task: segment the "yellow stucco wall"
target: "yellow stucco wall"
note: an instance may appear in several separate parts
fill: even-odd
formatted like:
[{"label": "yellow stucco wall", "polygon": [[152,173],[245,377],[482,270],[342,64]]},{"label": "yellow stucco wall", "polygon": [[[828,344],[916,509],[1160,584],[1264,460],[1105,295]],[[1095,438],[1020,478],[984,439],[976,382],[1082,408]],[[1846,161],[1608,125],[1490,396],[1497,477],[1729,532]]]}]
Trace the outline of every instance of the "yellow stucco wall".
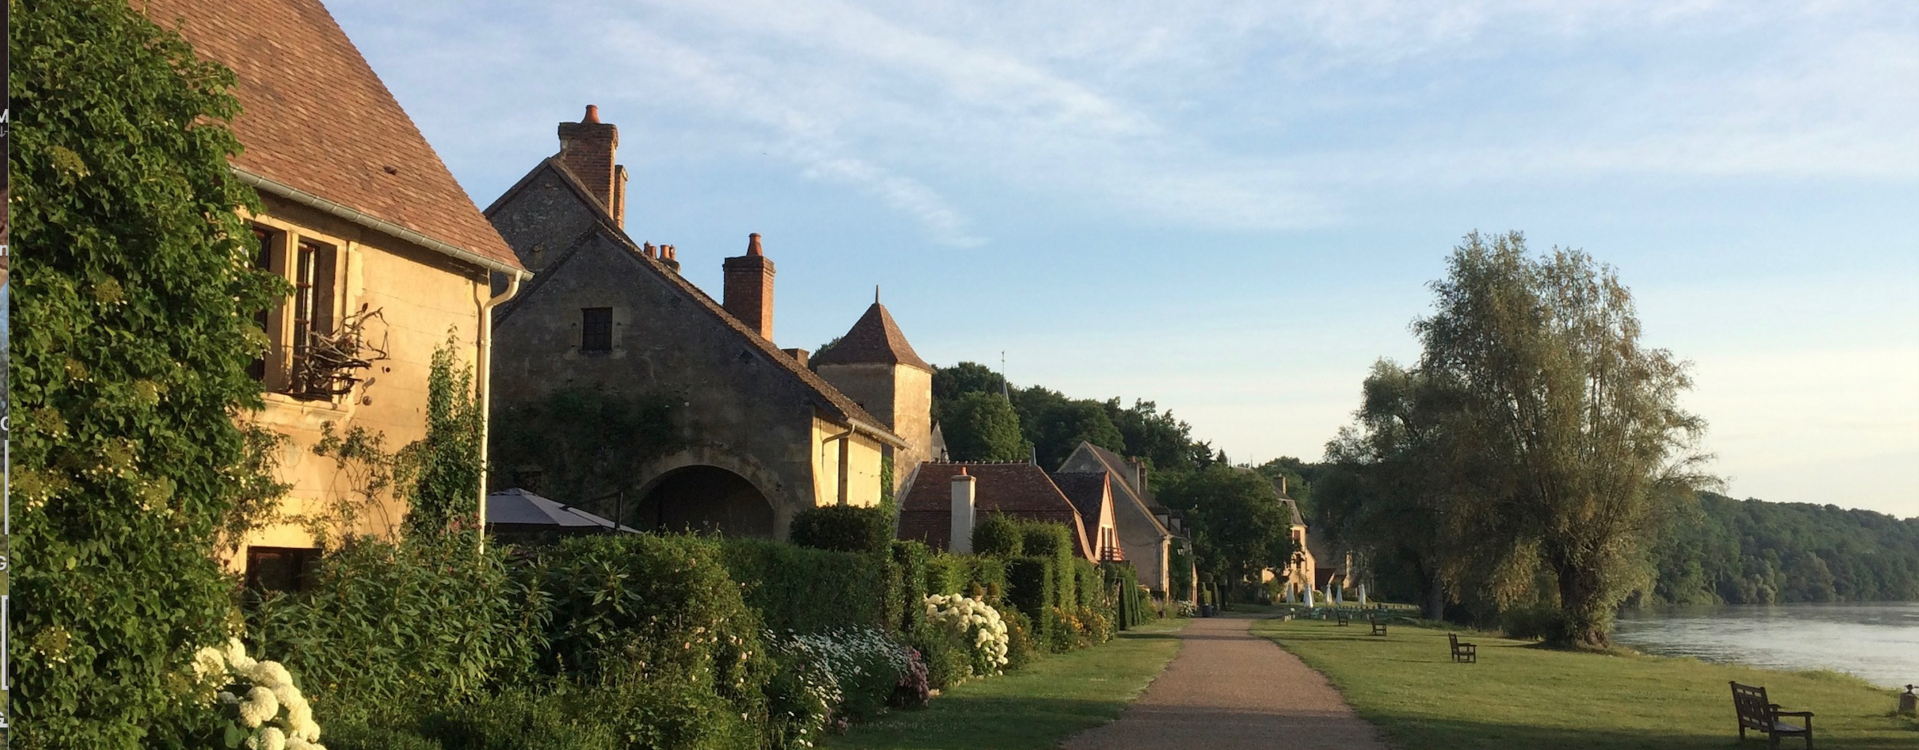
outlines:
[{"label": "yellow stucco wall", "polygon": [[847,504],[866,507],[878,505],[880,501],[882,444],[864,433],[856,432],[845,438],[839,438],[849,431],[845,424],[817,416],[813,421],[812,444],[815,506],[837,505],[839,500],[841,442],[846,442],[848,471]]},{"label": "yellow stucco wall", "polygon": [[[266,212],[251,220],[274,229],[308,237],[339,248],[335,320],[363,308],[382,311],[383,320],[369,324],[366,337],[376,345],[384,338],[388,358],[361,372],[362,381],[350,396],[328,401],[301,401],[276,393],[266,393],[267,407],[254,418],[288,438],[280,454],[279,480],[292,486],[282,501],[282,513],[295,517],[320,514],[330,502],[354,492],[356,480],[331,459],[311,452],[325,422],[334,422],[337,434],[356,426],[384,435],[388,452],[424,438],[429,370],[433,353],[453,336],[459,361],[471,368],[478,354],[480,306],[490,294],[484,270],[326,215],[267,197]],[[388,536],[398,530],[406,511],[387,491],[365,509],[354,532]],[[279,523],[250,535],[248,545],[310,548],[316,540],[298,523]],[[228,562],[237,568],[245,563],[243,551]],[[282,316],[275,316],[270,325],[286,326]]]}]

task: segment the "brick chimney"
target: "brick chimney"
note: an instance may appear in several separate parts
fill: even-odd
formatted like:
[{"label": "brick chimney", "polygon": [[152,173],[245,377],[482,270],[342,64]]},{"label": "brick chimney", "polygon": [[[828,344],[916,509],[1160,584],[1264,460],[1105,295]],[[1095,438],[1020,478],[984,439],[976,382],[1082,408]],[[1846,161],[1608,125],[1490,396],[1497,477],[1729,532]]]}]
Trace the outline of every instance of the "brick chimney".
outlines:
[{"label": "brick chimney", "polygon": [[600,122],[597,105],[588,105],[581,122],[559,124],[558,131],[561,147],[559,158],[568,171],[583,183],[591,195],[600,202],[619,227],[624,227],[624,201],[628,174],[623,166],[615,163],[618,135],[616,126]]},{"label": "brick chimney", "polygon": [[749,235],[749,246],[746,255],[724,259],[723,307],[763,338],[771,342],[773,329],[773,298],[774,264],[764,256],[759,233]]}]

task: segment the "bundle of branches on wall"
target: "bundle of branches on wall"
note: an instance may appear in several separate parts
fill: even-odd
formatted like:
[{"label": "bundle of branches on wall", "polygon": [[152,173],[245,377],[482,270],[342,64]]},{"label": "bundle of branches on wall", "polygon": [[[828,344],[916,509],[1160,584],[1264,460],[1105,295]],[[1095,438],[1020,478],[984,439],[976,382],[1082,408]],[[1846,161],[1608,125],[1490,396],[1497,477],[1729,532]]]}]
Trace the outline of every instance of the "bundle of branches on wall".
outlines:
[{"label": "bundle of branches on wall", "polygon": [[384,323],[382,309],[368,309],[363,305],[360,311],[348,316],[331,332],[309,330],[303,354],[296,359],[292,380],[292,395],[301,399],[329,400],[350,394],[355,386],[367,379],[358,376],[358,371],[371,367],[374,362],[388,359],[386,331],[382,331],[379,345],[372,344],[366,333],[367,324],[377,319]]}]

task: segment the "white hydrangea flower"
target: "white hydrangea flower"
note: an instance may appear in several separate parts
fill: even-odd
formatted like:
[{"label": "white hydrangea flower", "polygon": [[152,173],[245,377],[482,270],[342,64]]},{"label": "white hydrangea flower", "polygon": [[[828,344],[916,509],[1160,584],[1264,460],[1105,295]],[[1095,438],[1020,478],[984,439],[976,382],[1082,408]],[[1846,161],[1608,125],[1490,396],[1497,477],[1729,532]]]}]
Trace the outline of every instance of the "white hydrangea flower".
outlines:
[{"label": "white hydrangea flower", "polygon": [[235,673],[248,674],[256,665],[256,661],[247,656],[244,645],[238,637],[230,638],[225,651],[225,656],[229,666]]},{"label": "white hydrangea flower", "polygon": [[288,670],[279,662],[267,660],[257,662],[247,674],[254,683],[273,689],[292,684],[292,678]]},{"label": "white hydrangea flower", "polygon": [[225,658],[221,650],[214,647],[204,647],[195,653],[193,661],[193,667],[196,677],[202,680],[212,677],[222,678],[227,675],[227,668]]},{"label": "white hydrangea flower", "polygon": [[241,722],[249,728],[256,728],[277,715],[279,710],[277,699],[269,688],[255,685],[248,693],[245,700],[238,705]]},{"label": "white hydrangea flower", "polygon": [[281,729],[269,726],[262,730],[259,736],[261,750],[286,750],[287,744],[287,737]]}]

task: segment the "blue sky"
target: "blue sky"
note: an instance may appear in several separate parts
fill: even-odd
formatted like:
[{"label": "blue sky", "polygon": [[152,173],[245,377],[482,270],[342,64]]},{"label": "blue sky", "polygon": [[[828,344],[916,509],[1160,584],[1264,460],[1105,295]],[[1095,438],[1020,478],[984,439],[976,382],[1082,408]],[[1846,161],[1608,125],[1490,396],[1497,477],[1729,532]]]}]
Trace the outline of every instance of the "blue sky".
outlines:
[{"label": "blue sky", "polygon": [[1316,456],[1357,405],[1359,383],[1376,357],[1416,358],[1408,323],[1426,311],[1446,254],[1466,231],[1524,230],[1535,247],[1577,246],[1612,264],[1637,295],[1647,340],[1694,362],[1697,385],[1685,402],[1712,423],[1705,443],[1730,494],[1919,514],[1919,224],[1919,4],[1896,2],[1397,1],[980,3],[730,2],[406,3],[336,0],[329,7],[482,207],[557,146],[554,127],[592,103],[621,130],[621,160],[631,171],[628,228],[638,239],[677,245],[689,278],[716,291],[721,257],[742,253],[747,232],[761,232],[777,268],[775,340],[811,349],[852,325],[877,286],[920,354],[938,364],[1007,359],[1009,377],[1085,397],[1147,398],[1172,409],[1236,460]]}]

